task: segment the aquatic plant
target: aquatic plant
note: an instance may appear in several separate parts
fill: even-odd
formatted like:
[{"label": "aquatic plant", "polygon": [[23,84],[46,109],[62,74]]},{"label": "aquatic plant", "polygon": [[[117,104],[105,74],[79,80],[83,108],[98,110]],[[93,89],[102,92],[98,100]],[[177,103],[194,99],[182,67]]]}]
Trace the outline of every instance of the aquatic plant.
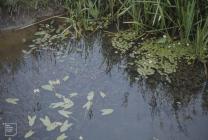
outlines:
[{"label": "aquatic plant", "polygon": [[177,71],[178,63],[182,60],[188,64],[191,64],[195,59],[194,47],[190,45],[183,43],[175,42],[160,44],[152,42],[147,42],[139,48],[137,48],[133,51],[134,57],[133,61],[128,64],[133,65],[136,67],[137,71],[140,75],[146,76],[155,74],[155,72],[157,72],[161,75],[165,75],[166,76]]}]

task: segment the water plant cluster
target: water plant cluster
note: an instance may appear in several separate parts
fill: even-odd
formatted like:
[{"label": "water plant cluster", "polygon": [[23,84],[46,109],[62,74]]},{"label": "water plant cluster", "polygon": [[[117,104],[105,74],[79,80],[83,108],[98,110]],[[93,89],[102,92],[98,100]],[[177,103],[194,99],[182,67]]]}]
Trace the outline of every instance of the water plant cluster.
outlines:
[{"label": "water plant cluster", "polygon": [[[57,102],[52,103],[47,106],[54,111],[56,111],[58,116],[59,115],[62,119],[62,121],[58,120],[52,120],[49,114],[48,116],[46,111],[44,115],[35,114],[33,113],[29,113],[27,117],[25,119],[28,125],[29,131],[25,132],[24,137],[24,139],[29,139],[35,135],[39,135],[35,131],[35,125],[37,125],[37,123],[41,124],[46,131],[48,132],[52,132],[56,130],[59,130],[60,135],[53,139],[59,140],[63,140],[68,139],[69,136],[65,133],[68,131],[72,129],[73,129],[74,125],[77,125],[73,122],[80,122],[75,118],[73,116],[74,112],[72,112],[72,108],[77,105],[73,100],[75,99],[73,98],[80,98],[81,96],[77,93],[76,92],[70,93],[66,95],[59,93],[58,92],[56,88],[62,84],[65,84],[71,78],[67,75],[61,79],[49,80],[48,83],[44,84],[38,88],[34,89],[33,92],[33,96],[38,96],[43,93],[48,93],[55,98],[56,98]],[[84,102],[82,108],[84,110],[85,114],[91,112],[93,108],[93,106],[95,102],[94,100],[95,96],[99,96],[103,100],[105,99],[107,95],[102,91],[101,91],[97,93],[93,91],[90,91],[87,95],[86,99],[87,101],[84,105]],[[4,99],[6,100],[4,101],[10,105],[14,105],[18,106],[19,102],[21,102],[21,100],[17,98],[14,97],[10,98],[12,97]],[[111,115],[114,111],[114,109],[109,108],[99,109],[100,115],[105,116]],[[80,136],[76,139],[82,140],[83,138],[84,137]]]},{"label": "water plant cluster", "polygon": [[[145,33],[141,36],[139,36],[132,31],[121,31],[123,32],[118,32],[113,35],[112,42],[113,46],[116,50],[115,52],[119,51],[119,54],[127,57],[127,63],[129,67],[133,68],[141,75],[146,77],[155,74],[156,72],[160,74],[161,75],[168,77],[168,75],[173,73],[176,72],[179,65],[182,62],[188,65],[193,64],[197,57],[195,53],[195,49],[193,44],[188,43],[184,41],[179,41],[181,40],[175,41],[171,40],[171,38],[166,35],[164,35],[161,37],[157,37],[157,38],[153,36],[152,38],[148,37],[148,39],[144,39]],[[202,55],[206,56],[205,54]]]}]

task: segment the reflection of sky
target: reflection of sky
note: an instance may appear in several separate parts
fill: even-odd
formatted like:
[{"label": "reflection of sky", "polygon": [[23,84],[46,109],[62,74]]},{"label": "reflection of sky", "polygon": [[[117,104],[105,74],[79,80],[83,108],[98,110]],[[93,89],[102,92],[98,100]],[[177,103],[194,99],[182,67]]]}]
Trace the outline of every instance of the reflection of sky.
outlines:
[{"label": "reflection of sky", "polygon": [[[201,107],[202,97],[200,89],[188,94],[180,94],[180,87],[176,90],[162,82],[154,79],[140,79],[132,84],[128,81],[130,75],[121,68],[122,62],[110,50],[107,42],[103,41],[98,37],[88,37],[90,38],[88,43],[83,40],[79,42],[73,42],[67,41],[65,46],[60,46],[55,50],[41,50],[29,55],[21,57],[22,53],[15,59],[19,59],[18,68],[12,73],[9,71],[5,73],[0,73],[0,92],[1,96],[0,103],[0,109],[4,112],[0,116],[2,118],[1,122],[8,121],[17,121],[19,131],[17,139],[21,139],[29,129],[27,122],[27,115],[37,115],[38,118],[47,115],[54,121],[62,121],[66,120],[58,114],[56,110],[48,109],[49,104],[59,100],[48,92],[41,90],[40,95],[34,95],[33,90],[48,82],[48,80],[62,79],[66,75],[70,75],[70,80],[66,82],[61,81],[61,85],[55,87],[57,92],[66,96],[70,93],[77,92],[79,95],[73,98],[75,105],[72,110],[74,119],[68,119],[75,124],[71,130],[66,132],[72,140],[78,138],[81,134],[85,139],[93,140],[97,139],[102,140],[139,140],[137,139],[146,140],[156,139],[163,140],[194,140],[198,139],[205,140],[207,136],[208,118]],[[59,131],[47,132],[38,120],[33,129],[37,134],[30,138],[35,140],[44,138],[44,140],[50,139],[59,135]],[[87,112],[81,108],[86,102],[87,93],[94,90],[96,93],[100,91],[106,92],[107,98],[103,100],[97,93],[93,102],[94,106],[90,112]],[[21,99],[19,104],[14,106],[4,102],[5,98],[14,97]],[[100,110],[105,108],[114,108],[114,113],[109,116],[101,116]],[[4,52],[9,55],[9,51]],[[0,138],[3,137],[1,133]]]}]

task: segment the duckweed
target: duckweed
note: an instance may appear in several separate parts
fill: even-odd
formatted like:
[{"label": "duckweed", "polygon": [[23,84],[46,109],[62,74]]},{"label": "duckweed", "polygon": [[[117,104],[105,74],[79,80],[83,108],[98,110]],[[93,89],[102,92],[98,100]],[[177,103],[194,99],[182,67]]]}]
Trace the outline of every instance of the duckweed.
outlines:
[{"label": "duckweed", "polygon": [[155,74],[156,70],[160,75],[167,75],[173,73],[177,71],[178,63],[182,60],[189,64],[190,64],[196,59],[194,50],[193,46],[191,46],[187,47],[184,42],[180,45],[173,45],[177,43],[174,42],[170,43],[160,44],[152,42],[148,42],[150,43],[143,43],[145,44],[140,47],[141,48],[135,47],[134,51],[135,59],[133,60],[133,64],[136,68],[138,73],[145,76],[151,75]]},{"label": "duckweed", "polygon": [[133,66],[140,75],[145,76],[149,76],[155,74],[157,71],[160,75],[164,75],[166,76],[177,71],[178,64],[183,60],[184,61],[189,64],[191,64],[196,58],[194,46],[186,42],[181,42],[173,41],[168,37],[165,35],[162,37],[156,40],[150,40],[144,41],[138,45],[134,42],[138,42],[139,37],[138,36],[135,32],[127,31],[123,31],[121,32],[115,33],[115,35],[112,39],[112,47],[119,51],[120,51],[121,54],[128,54],[130,58],[127,62],[129,66]]}]

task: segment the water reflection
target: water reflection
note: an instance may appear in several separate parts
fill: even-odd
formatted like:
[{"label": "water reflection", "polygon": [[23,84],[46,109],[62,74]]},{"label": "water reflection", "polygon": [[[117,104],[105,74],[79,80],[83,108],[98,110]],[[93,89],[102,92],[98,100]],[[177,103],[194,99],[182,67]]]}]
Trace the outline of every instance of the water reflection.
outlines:
[{"label": "water reflection", "polygon": [[[98,139],[102,140],[106,139],[113,140],[118,139],[123,140],[130,139],[134,140],[139,138],[144,140],[155,139],[164,140],[168,139],[172,140],[193,140],[198,139],[205,140],[207,136],[206,130],[208,126],[207,109],[208,97],[206,85],[204,84],[203,73],[200,65],[188,66],[179,67],[178,72],[170,76],[171,83],[166,82],[164,77],[162,77],[157,74],[148,78],[144,78],[138,75],[131,69],[124,67],[128,60],[124,57],[119,56],[110,46],[109,40],[108,42],[101,32],[83,39],[78,40],[69,39],[58,45],[50,48],[37,48],[33,53],[26,55],[22,53],[22,47],[16,47],[17,51],[13,52],[16,55],[11,55],[16,61],[12,59],[5,60],[4,57],[0,56],[1,69],[0,70],[0,91],[1,95],[0,104],[1,109],[0,112],[1,122],[10,121],[17,121],[22,131],[18,134],[17,139],[21,139],[29,128],[26,119],[28,114],[35,114],[39,117],[43,117],[47,114],[54,120],[65,120],[47,107],[52,102],[57,102],[57,99],[50,94],[42,92],[34,96],[33,90],[53,79],[59,79],[66,75],[70,75],[70,80],[56,88],[56,91],[66,96],[70,93],[74,92],[78,92],[79,96],[73,99],[76,105],[73,110],[73,118],[69,120],[74,122],[75,126],[67,133],[71,139],[77,139],[81,134],[86,139]],[[97,94],[94,101],[93,106],[89,111],[85,111],[82,107],[86,102],[87,93],[93,90],[98,94],[100,90],[106,92],[107,97],[103,99]],[[38,122],[34,129],[38,135],[36,135],[31,139],[38,139],[42,138],[49,139],[58,135],[58,130],[47,136],[43,126]],[[21,101],[18,106],[12,106],[5,103],[4,100],[9,97],[18,97]],[[116,111],[110,116],[106,117],[100,116],[100,110],[104,108],[112,108]],[[0,54],[4,54],[4,56],[10,56],[10,52],[5,45],[5,49],[1,49]],[[11,73],[9,66],[14,67]],[[25,46],[24,43],[18,46]],[[4,138],[2,133],[0,138]]]}]

